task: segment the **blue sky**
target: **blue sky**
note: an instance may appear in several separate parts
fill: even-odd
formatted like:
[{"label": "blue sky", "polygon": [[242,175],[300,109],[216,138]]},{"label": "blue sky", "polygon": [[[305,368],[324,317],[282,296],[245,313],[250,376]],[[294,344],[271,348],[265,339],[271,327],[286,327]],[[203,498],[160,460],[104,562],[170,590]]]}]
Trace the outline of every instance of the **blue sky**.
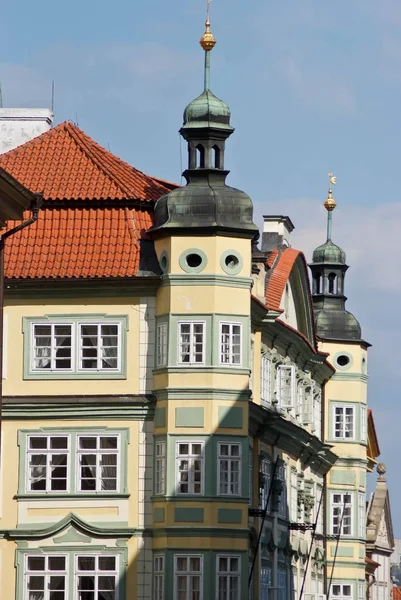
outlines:
[{"label": "blue sky", "polygon": [[[296,226],[292,244],[309,252],[325,238],[325,215],[321,205],[326,195],[328,170],[337,174],[336,198],[339,206],[334,215],[334,240],[345,248],[350,266],[346,282],[348,306],[362,322],[364,337],[374,345],[370,352],[369,406],[373,408],[382,452],[381,459],[387,464],[396,537],[401,535],[401,508],[395,500],[401,493],[398,463],[401,449],[399,409],[401,346],[401,207],[399,179],[401,116],[401,5],[399,0],[338,0],[334,3],[311,0],[268,1],[264,0],[212,0],[212,29],[218,41],[212,55],[212,90],[230,105],[235,133],[228,143],[226,164],[231,170],[229,183],[246,190],[254,200],[258,224],[262,214],[289,214]],[[55,79],[55,122],[72,119],[96,140],[144,172],[179,182],[181,173],[179,130],[184,106],[201,92],[203,56],[198,41],[203,31],[205,0],[137,1],[71,0],[67,3],[17,0],[2,7],[0,46],[0,77],[5,107],[51,106],[51,81]]]}]

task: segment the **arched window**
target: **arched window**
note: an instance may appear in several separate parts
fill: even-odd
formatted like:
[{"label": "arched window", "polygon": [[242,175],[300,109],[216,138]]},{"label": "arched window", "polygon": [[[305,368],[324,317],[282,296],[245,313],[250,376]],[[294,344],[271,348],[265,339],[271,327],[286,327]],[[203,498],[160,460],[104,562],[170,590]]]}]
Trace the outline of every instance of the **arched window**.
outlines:
[{"label": "arched window", "polygon": [[220,148],[216,145],[214,145],[212,151],[213,149],[213,167],[217,169],[221,168],[220,163]]},{"label": "arched window", "polygon": [[198,168],[204,168],[205,166],[205,150],[203,146],[204,145],[199,144],[196,148],[197,155],[196,166]]},{"label": "arched window", "polygon": [[317,294],[321,294],[323,290],[322,289],[322,277],[321,273],[316,273],[314,277],[314,293]]},{"label": "arched window", "polygon": [[330,273],[328,276],[328,293],[333,294],[337,294],[337,277],[335,273]]}]

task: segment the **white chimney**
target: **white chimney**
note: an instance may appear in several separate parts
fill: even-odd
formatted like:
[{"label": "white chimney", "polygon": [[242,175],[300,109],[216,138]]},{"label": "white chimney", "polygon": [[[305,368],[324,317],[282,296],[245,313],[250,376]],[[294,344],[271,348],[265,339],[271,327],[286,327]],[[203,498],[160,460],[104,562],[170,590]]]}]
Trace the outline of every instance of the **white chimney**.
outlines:
[{"label": "white chimney", "polygon": [[288,216],[276,215],[267,215],[263,217],[264,219],[264,223],[262,237],[262,251],[268,251],[285,246],[290,247],[290,235],[294,228],[294,226],[291,220]]},{"label": "white chimney", "polygon": [[0,108],[0,154],[7,152],[47,131],[51,128],[54,116],[51,110],[47,109],[40,109]]}]

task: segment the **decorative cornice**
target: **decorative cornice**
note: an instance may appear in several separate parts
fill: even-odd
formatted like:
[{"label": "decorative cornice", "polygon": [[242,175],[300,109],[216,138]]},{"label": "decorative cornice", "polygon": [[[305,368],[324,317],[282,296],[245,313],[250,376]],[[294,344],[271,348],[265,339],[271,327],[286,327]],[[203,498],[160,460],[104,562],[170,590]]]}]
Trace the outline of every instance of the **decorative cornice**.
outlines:
[{"label": "decorative cornice", "polygon": [[252,278],[233,276],[197,274],[184,274],[180,275],[172,274],[164,274],[161,278],[161,287],[172,286],[217,286],[235,288],[240,288],[250,290],[253,281]]},{"label": "decorative cornice", "polygon": [[190,400],[234,400],[247,402],[251,395],[251,390],[222,388],[164,388],[154,390],[153,392],[157,400],[179,400],[183,399]]}]

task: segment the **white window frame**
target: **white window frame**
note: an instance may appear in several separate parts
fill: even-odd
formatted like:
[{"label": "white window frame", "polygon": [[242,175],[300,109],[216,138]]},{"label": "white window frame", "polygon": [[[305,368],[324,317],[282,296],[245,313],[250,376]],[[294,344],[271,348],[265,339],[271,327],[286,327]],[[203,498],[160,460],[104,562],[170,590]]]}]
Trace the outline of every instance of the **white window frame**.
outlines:
[{"label": "white window frame", "polygon": [[358,582],[358,600],[365,600],[366,596],[366,585],[365,581],[363,582],[359,581],[361,582]]},{"label": "white window frame", "polygon": [[277,471],[276,471],[278,478],[283,484],[283,486],[278,505],[278,514],[281,518],[286,519],[288,515],[287,514],[287,471],[288,465],[283,461],[277,465]]},{"label": "white window frame", "polygon": [[[259,504],[261,509],[264,510],[267,498],[268,497],[271,484],[272,470],[272,461],[271,457],[266,454],[262,454],[260,460],[260,464],[259,469],[262,474],[264,478],[264,484],[261,490],[260,499]],[[269,512],[269,508],[271,501],[271,497],[270,495],[269,502],[267,509],[267,512]]]},{"label": "white window frame", "polygon": [[[47,554],[37,554],[27,553],[24,558],[24,598],[29,598],[28,585],[30,576],[44,576],[44,600],[49,600],[50,596],[50,591],[49,587],[50,583],[50,577],[55,576],[63,576],[65,584],[64,589],[65,599],[69,598],[68,582],[69,584],[69,556],[63,553]],[[45,560],[45,568],[43,571],[35,570],[28,571],[28,562],[30,558],[41,558]],[[65,570],[49,570],[49,558],[64,558],[65,562]]]},{"label": "white window frame", "polygon": [[[330,591],[330,599],[333,600],[347,600],[352,599],[353,587],[352,583],[341,583],[335,582],[337,583],[332,583]],[[334,594],[333,592],[335,587],[339,587],[340,594]],[[348,594],[344,594],[345,588],[349,588],[350,593]]]},{"label": "white window frame", "polygon": [[[295,365],[288,365],[280,364],[277,368],[277,401],[278,407],[290,410],[294,408],[295,405],[296,391]],[[287,387],[288,391],[288,398],[283,389],[283,381],[285,377],[289,378],[289,383]]]},{"label": "white window frame", "polygon": [[[217,554],[216,559],[216,598],[222,598],[222,600],[241,600],[241,556],[233,554]],[[225,596],[220,595],[219,591],[220,583],[220,579],[224,577],[227,585],[226,588],[227,592]],[[228,570],[224,571],[220,570],[220,559],[226,559],[228,564]],[[238,562],[238,571],[231,571],[230,568],[232,559],[237,560]],[[232,589],[232,582],[235,578],[237,582],[237,593],[235,596]]]},{"label": "white window frame", "polygon": [[366,502],[365,493],[358,492],[358,537],[365,540],[366,534]]},{"label": "white window frame", "polygon": [[[78,586],[79,576],[90,576],[94,578],[94,597],[97,598],[99,589],[98,580],[100,576],[114,576],[115,580],[115,598],[118,600],[119,596],[119,555],[110,553],[99,554],[78,552],[74,554],[74,575],[75,593],[77,598],[79,597]],[[78,562],[79,558],[95,558],[95,570],[86,570],[78,571]],[[103,558],[113,558],[115,561],[115,570],[99,570],[99,559]]]},{"label": "white window frame", "polygon": [[[219,348],[220,366],[242,367],[242,345],[243,341],[242,328],[242,323],[225,321],[221,321],[219,329],[220,333],[220,346]],[[234,335],[239,335],[239,355],[234,352]],[[223,327],[229,327],[228,338],[228,342],[224,341],[223,336],[228,334],[223,334]],[[239,327],[239,334],[234,334],[233,327]],[[236,356],[240,356],[237,363],[235,359]],[[226,356],[227,360],[223,360],[223,356]]]},{"label": "white window frame", "polygon": [[[287,596],[288,582],[288,574],[287,570],[282,567],[279,566],[277,577],[278,586],[277,589],[277,600],[286,600]],[[284,581],[284,586],[279,584],[283,584]]]},{"label": "white window frame", "polygon": [[271,591],[273,590],[272,585],[272,567],[263,565],[263,560],[260,570],[260,600],[270,600],[271,596]]},{"label": "white window frame", "polygon": [[164,555],[160,554],[155,554],[153,557],[153,600],[164,600],[165,569],[165,559]]},{"label": "white window frame", "polygon": [[[331,534],[337,536],[339,534],[344,537],[352,537],[354,528],[354,517],[353,513],[354,507],[354,499],[352,493],[348,492],[336,491],[331,493]],[[341,502],[334,502],[334,496],[341,496]],[[346,503],[344,508],[344,497],[349,496],[350,501]],[[342,519],[341,530],[339,532],[339,525]],[[335,525],[334,521],[338,518],[338,525]],[[343,532],[345,528],[349,529],[348,533]],[[342,517],[343,510],[345,515]],[[346,519],[350,520],[347,523]]]},{"label": "white window frame", "polygon": [[[176,494],[182,496],[201,496],[204,494],[205,474],[205,442],[197,440],[177,440],[175,449],[176,459]],[[185,459],[186,456],[189,464],[188,473],[188,492],[181,492],[179,488],[181,483],[180,478],[180,473],[185,471],[180,471],[179,466],[179,461]],[[200,492],[194,492],[194,485],[199,482],[194,482],[192,464],[194,460],[199,460],[201,464],[200,473],[201,473]],[[186,455],[179,455],[179,444],[187,444],[190,451],[191,449],[193,445],[201,445],[201,455],[193,454],[191,451]]]},{"label": "white window frame", "polygon": [[154,491],[155,495],[164,495],[166,491],[166,441],[157,441],[155,444],[155,474]]},{"label": "white window frame", "polygon": [[[333,404],[332,414],[333,418],[332,424],[333,430],[333,439],[337,440],[346,441],[354,441],[356,432],[356,419],[355,421],[356,413],[355,406],[348,404],[337,404]],[[352,435],[346,436],[348,426],[350,425],[346,421],[347,416],[347,411],[350,411],[349,415],[352,415]],[[337,428],[337,415],[337,411],[341,411],[341,419],[339,422],[339,428]],[[338,431],[339,435],[336,435]]]},{"label": "white window frame", "polygon": [[360,405],[360,419],[361,423],[360,428],[361,433],[360,438],[361,438],[361,442],[366,443],[367,441],[367,409],[366,405]]},{"label": "white window frame", "polygon": [[[84,432],[76,434],[76,475],[75,488],[78,493],[96,494],[100,492],[103,493],[115,494],[119,493],[121,485],[121,437],[119,433],[105,432],[99,433]],[[96,475],[95,480],[96,490],[81,490],[82,483],[80,459],[81,455],[95,455],[96,459]],[[110,490],[102,488],[101,467],[101,457],[105,454],[116,455],[116,489]],[[116,449],[100,448],[100,438],[117,438],[117,445]],[[96,448],[79,448],[79,442],[80,438],[92,438],[96,439]]]},{"label": "white window frame", "polygon": [[[70,492],[71,466],[71,434],[45,434],[39,433],[37,434],[31,433],[26,436],[25,479],[25,491],[30,494],[42,494],[46,493],[56,494],[58,493],[65,494]],[[42,455],[42,454],[46,456],[46,486],[45,490],[35,490],[31,488],[30,465],[30,458],[34,455]],[[66,468],[66,490],[51,490],[51,471],[52,463],[51,465],[52,456],[57,455],[67,455]],[[63,449],[50,449],[50,440],[54,438],[63,438],[67,439],[67,448]],[[46,439],[46,449],[30,449],[30,440],[33,438],[37,438]]]},{"label": "white window frame", "polygon": [[156,353],[156,363],[157,367],[164,366],[167,364],[168,350],[168,322],[162,322],[157,325]]},{"label": "white window frame", "polygon": [[270,406],[272,402],[273,390],[273,364],[271,360],[266,356],[262,352],[261,357],[260,387],[260,395],[262,407],[264,405]]},{"label": "white window frame", "polygon": [[[242,444],[235,442],[222,442],[218,442],[218,461],[217,488],[219,496],[241,496],[242,482],[241,474],[242,468]],[[229,490],[232,489],[234,484],[233,479],[233,473],[231,470],[231,465],[238,464],[238,474],[237,491],[230,491],[226,492],[222,491],[222,486],[226,485],[222,481],[222,461],[227,461],[228,465],[227,473],[228,477],[227,485]],[[229,451],[229,455],[222,455],[221,450],[221,446],[228,446]],[[238,447],[238,456],[232,456],[231,454],[232,447]]]},{"label": "white window frame", "polygon": [[312,395],[312,430],[315,435],[320,438],[321,436],[321,430],[322,408],[322,396],[321,389],[317,388],[315,382],[311,381],[312,387],[311,393]]},{"label": "white window frame", "polygon": [[290,521],[296,523],[294,522],[298,522],[298,476],[296,472],[291,470],[290,475]]},{"label": "white window frame", "polygon": [[[53,320],[35,320],[30,322],[29,349],[29,369],[31,374],[70,374],[109,373],[120,373],[122,370],[122,359],[123,347],[122,324],[121,320],[111,318],[106,320],[94,321],[83,318],[77,321]],[[102,364],[102,350],[111,346],[103,346],[102,327],[107,327],[110,326],[117,326],[117,367],[104,367]],[[92,348],[97,350],[96,360],[98,365],[94,368],[82,367],[83,354],[82,329],[85,326],[97,327],[97,345]],[[50,337],[50,357],[43,358],[50,358],[50,368],[39,367],[35,366],[35,350],[42,346],[36,346],[35,341],[36,337],[35,332],[35,327],[50,327],[50,336],[42,336],[45,337]],[[55,327],[69,327],[71,332],[71,346],[56,346]],[[56,357],[57,347],[62,348],[70,348],[70,357]],[[56,364],[56,360],[70,360],[71,364],[70,368],[57,368]]]},{"label": "white window frame", "polygon": [[[182,320],[177,323],[178,331],[177,350],[178,354],[177,355],[178,359],[177,361],[178,365],[183,367],[192,366],[203,366],[205,363],[206,341],[206,322],[203,320],[196,320],[192,321],[188,320]],[[190,325],[189,340],[189,361],[187,362],[182,360],[182,353],[181,330],[182,326],[187,326]],[[202,326],[202,361],[195,361],[196,354],[195,349],[195,335],[194,326]]]},{"label": "white window frame", "polygon": [[[182,555],[184,554],[174,554],[174,598],[178,598],[178,586],[177,577],[186,577],[187,586],[186,593],[186,600],[193,600],[193,597],[191,593],[190,585],[192,577],[199,577],[199,600],[203,600],[203,555],[199,554],[188,554]],[[190,571],[190,559],[195,558],[199,559],[200,563],[200,571]],[[187,562],[187,569],[184,571],[178,571],[177,569],[178,559],[185,559]]]}]

